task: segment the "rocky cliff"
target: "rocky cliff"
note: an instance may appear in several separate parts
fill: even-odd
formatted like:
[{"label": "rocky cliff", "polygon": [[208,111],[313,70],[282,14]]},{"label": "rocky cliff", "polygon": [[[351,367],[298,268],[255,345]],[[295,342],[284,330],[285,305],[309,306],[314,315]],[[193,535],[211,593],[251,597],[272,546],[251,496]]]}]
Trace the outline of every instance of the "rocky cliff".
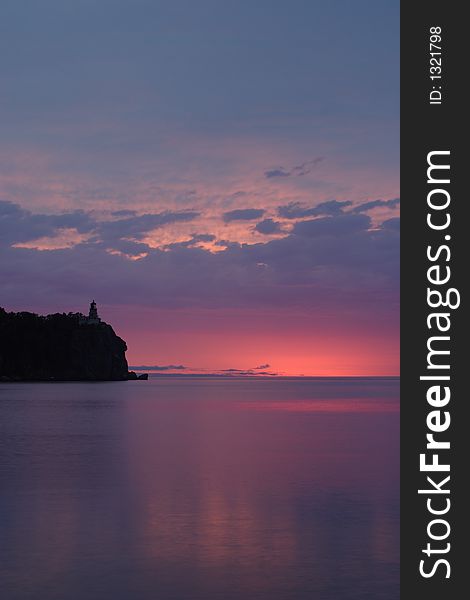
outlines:
[{"label": "rocky cliff", "polygon": [[42,316],[27,312],[8,313],[0,307],[0,381],[98,381],[125,380],[129,378],[128,367],[125,353],[127,349],[126,342],[116,335],[112,327],[105,323],[80,325],[80,314],[57,314]]}]

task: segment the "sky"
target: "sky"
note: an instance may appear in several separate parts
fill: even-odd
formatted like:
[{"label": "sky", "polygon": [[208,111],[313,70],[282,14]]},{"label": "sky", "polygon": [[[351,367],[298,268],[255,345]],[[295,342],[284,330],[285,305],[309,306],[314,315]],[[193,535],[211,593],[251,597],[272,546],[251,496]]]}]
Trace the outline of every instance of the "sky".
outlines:
[{"label": "sky", "polygon": [[31,310],[38,313],[87,311],[93,297],[101,315],[128,343],[128,363],[162,372],[273,373],[287,375],[398,375],[399,302],[399,0],[290,0],[92,0],[3,0],[0,7],[0,68],[2,76],[0,99],[0,305],[9,310]]}]

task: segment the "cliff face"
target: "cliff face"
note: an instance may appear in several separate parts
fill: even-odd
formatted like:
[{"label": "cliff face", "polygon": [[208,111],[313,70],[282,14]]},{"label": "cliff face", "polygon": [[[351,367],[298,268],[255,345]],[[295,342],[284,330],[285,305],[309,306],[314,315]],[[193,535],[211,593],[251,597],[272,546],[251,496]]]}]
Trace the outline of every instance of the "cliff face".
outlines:
[{"label": "cliff face", "polygon": [[0,379],[25,381],[74,380],[103,381],[128,379],[128,368],[125,352],[127,348],[126,343],[116,335],[112,327],[105,323],[79,325],[79,314],[57,314],[45,316],[39,316],[32,313],[8,313],[0,308]]}]

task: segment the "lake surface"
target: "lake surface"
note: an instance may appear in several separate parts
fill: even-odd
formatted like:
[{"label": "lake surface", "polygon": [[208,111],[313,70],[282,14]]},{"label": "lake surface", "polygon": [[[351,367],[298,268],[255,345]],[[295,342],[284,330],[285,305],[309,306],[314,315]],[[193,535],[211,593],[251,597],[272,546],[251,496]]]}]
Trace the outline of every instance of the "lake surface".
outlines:
[{"label": "lake surface", "polygon": [[35,384],[0,384],[0,594],[7,600],[399,600],[399,380],[349,379],[242,379],[155,377],[146,382]]}]

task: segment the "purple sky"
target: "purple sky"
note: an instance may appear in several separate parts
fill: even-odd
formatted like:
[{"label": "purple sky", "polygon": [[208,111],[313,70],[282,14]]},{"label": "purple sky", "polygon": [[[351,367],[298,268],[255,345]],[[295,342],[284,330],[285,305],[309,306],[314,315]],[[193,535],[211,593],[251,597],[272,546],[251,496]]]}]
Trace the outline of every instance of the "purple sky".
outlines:
[{"label": "purple sky", "polygon": [[0,32],[2,79],[0,161],[0,273],[2,281],[0,304],[10,310],[83,311],[94,296],[103,315],[128,342],[131,364],[187,366],[188,370],[249,369],[266,363],[276,373],[396,374],[398,370],[398,277],[399,259],[398,86],[399,2],[394,0],[258,2],[105,0],[23,2],[5,0],[0,10]]}]

